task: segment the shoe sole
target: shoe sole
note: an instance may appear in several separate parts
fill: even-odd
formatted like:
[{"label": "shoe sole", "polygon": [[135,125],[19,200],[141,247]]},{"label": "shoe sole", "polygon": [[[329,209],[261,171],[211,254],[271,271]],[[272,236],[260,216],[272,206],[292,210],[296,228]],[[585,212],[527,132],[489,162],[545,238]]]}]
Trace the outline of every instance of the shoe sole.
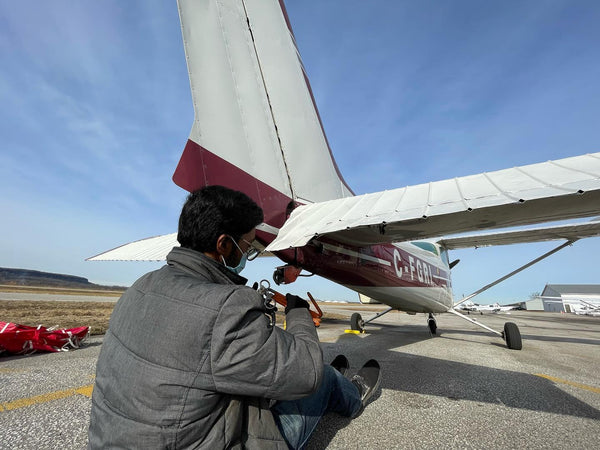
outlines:
[{"label": "shoe sole", "polygon": [[377,361],[373,360],[368,360],[358,372],[357,375],[360,375],[364,380],[368,382],[377,377],[375,382],[373,386],[367,393],[362,401],[364,408],[374,394],[379,388],[381,383],[381,369]]},{"label": "shoe sole", "polygon": [[347,358],[343,355],[339,355],[329,364],[333,367],[339,372],[343,375],[345,375],[349,368],[349,362]]}]

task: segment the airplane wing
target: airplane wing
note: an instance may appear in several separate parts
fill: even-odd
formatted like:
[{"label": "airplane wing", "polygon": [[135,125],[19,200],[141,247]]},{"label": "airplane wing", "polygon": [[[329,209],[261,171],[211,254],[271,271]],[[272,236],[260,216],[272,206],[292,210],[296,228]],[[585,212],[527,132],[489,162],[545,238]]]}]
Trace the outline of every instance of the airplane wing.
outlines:
[{"label": "airplane wing", "polygon": [[[305,205],[294,210],[290,218],[279,231],[277,238],[266,248],[266,256],[273,256],[270,252],[305,245],[314,237],[325,237],[348,244],[363,245],[428,238],[490,228],[497,228],[600,215],[600,153],[596,153],[542,163],[358,196]],[[446,238],[439,242],[450,249],[562,239],[571,240],[600,235],[600,220],[586,223]],[[164,261],[169,251],[178,244],[175,233],[132,242],[87,259],[91,261],[108,260]]]},{"label": "airplane wing", "polygon": [[600,152],[547,162],[418,185],[392,190],[305,205],[295,209],[267,250],[274,251],[303,246],[314,238],[324,237],[352,245],[368,245],[378,243],[421,239],[485,229],[516,226],[600,215]]},{"label": "airplane wing", "polygon": [[439,244],[450,250],[465,248],[482,247],[501,245],[558,240],[574,241],[580,239],[589,237],[600,236],[600,220],[596,221],[576,224],[571,224],[558,226],[542,227],[520,230],[462,236],[445,238],[438,241]]},{"label": "airplane wing", "polygon": [[[439,244],[450,250],[478,247],[556,240],[575,240],[589,237],[600,236],[600,220],[592,222],[511,231],[483,234],[477,234],[440,239]],[[88,261],[159,261],[166,260],[166,256],[174,246],[179,246],[176,232],[171,234],[156,236],[129,243],[86,259]],[[275,256],[268,252],[265,252],[260,256]],[[364,304],[369,301],[360,301]]]}]

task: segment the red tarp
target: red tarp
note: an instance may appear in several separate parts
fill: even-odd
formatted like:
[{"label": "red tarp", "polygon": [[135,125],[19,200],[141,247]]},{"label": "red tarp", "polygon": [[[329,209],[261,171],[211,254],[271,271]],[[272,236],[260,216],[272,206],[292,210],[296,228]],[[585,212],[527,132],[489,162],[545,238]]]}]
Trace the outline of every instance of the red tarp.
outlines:
[{"label": "red tarp", "polygon": [[78,348],[89,334],[89,327],[80,327],[68,329],[50,329],[42,326],[34,327],[12,323],[0,322],[0,353],[7,352],[15,354],[28,354],[37,351],[48,351],[52,352],[67,351],[73,348]]}]

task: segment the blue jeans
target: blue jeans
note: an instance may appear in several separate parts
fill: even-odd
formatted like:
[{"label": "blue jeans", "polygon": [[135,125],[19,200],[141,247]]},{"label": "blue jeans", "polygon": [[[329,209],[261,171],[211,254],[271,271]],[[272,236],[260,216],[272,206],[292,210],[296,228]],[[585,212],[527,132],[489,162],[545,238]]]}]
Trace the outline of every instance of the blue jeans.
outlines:
[{"label": "blue jeans", "polygon": [[320,420],[326,413],[335,412],[343,416],[352,417],[360,411],[362,404],[358,390],[351,382],[335,369],[329,365],[325,365],[321,385],[314,394],[297,400],[283,401],[278,402],[271,408],[280,431],[291,449],[300,449],[305,446]]}]

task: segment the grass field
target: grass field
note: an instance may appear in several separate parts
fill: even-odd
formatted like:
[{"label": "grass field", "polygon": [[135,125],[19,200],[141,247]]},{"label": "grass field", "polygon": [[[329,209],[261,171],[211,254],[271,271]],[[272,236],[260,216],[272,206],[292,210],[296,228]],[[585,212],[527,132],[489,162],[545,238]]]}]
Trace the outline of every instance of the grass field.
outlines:
[{"label": "grass field", "polygon": [[67,288],[41,287],[27,286],[0,285],[0,292],[23,293],[39,293],[61,295],[76,295],[95,296],[116,297],[120,297],[124,291],[102,290]]},{"label": "grass field", "polygon": [[[116,303],[110,302],[31,301],[0,301],[0,321],[17,323],[22,325],[35,326],[42,325],[46,327],[51,327],[56,325],[60,328],[70,328],[82,326],[90,326],[92,335],[104,334],[108,328],[109,318]],[[324,312],[323,320],[332,319],[344,319],[344,316]],[[283,308],[279,307],[277,314],[277,324],[283,324]]]},{"label": "grass field", "polygon": [[[35,326],[41,325],[46,327],[71,328],[82,326],[91,326],[91,335],[103,335],[108,328],[109,319],[115,305],[114,302],[85,301],[81,302],[71,301],[56,301],[0,300],[0,321],[17,323],[22,325]],[[65,295],[77,295],[111,297],[120,297],[124,291],[97,290],[85,289],[26,286],[0,285],[0,292],[31,293]],[[322,321],[339,319],[345,320],[346,316],[338,314],[325,312]],[[277,324],[283,324],[284,316],[283,307],[279,306],[276,314]],[[377,310],[377,307],[366,306],[363,310]]]},{"label": "grass field", "polygon": [[22,325],[35,326],[42,325],[46,327],[51,327],[56,325],[60,328],[70,328],[82,326],[91,326],[91,334],[104,334],[108,327],[109,318],[116,303],[110,302],[72,302],[50,301],[14,301],[0,301],[0,321],[17,323]]}]

